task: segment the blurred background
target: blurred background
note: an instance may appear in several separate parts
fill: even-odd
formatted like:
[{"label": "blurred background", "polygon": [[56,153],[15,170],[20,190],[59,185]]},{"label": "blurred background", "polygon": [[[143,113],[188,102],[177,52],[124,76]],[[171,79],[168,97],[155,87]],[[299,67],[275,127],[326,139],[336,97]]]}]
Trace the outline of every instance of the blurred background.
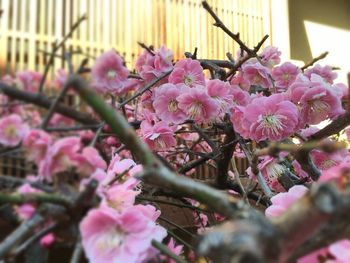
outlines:
[{"label": "blurred background", "polygon": [[[193,51],[196,46],[200,58],[215,58],[224,59],[226,52],[237,52],[237,45],[219,29],[212,26],[213,20],[201,6],[201,0],[54,0],[0,0],[0,7],[3,11],[0,23],[0,66],[2,71],[11,71],[27,69],[42,71],[49,57],[42,51],[50,52],[53,42],[62,38],[81,15],[87,14],[88,20],[84,21],[59,53],[63,56],[64,52],[81,50],[82,54],[74,56],[75,63],[87,55],[93,57],[108,49],[113,48],[123,55],[129,68],[133,68],[133,64],[141,49],[136,42],[139,41],[156,48],[163,44],[174,51],[176,60],[182,57],[185,51]],[[252,48],[265,34],[271,35],[265,45],[276,45],[283,53],[283,59],[292,59],[301,65],[326,51],[331,52],[323,62],[341,68],[340,73],[341,81],[347,82],[346,75],[350,68],[350,54],[348,46],[350,42],[350,0],[212,0],[208,1],[218,15],[232,31],[239,32],[243,40]],[[58,68],[65,67],[63,60],[56,60],[52,73]]]}]

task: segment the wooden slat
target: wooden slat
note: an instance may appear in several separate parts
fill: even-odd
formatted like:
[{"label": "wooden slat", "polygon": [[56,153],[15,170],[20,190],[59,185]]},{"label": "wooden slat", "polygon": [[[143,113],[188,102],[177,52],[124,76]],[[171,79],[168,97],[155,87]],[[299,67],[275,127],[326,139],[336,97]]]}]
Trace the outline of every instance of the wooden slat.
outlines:
[{"label": "wooden slat", "polygon": [[[1,29],[0,52],[2,69],[6,66],[16,67],[21,70],[28,68],[44,71],[44,55],[35,53],[37,48],[50,50],[53,40],[60,39],[67,32],[80,15],[87,13],[88,18],[73,35],[72,39],[67,42],[66,47],[70,46],[75,50],[79,47],[86,53],[93,56],[98,56],[104,50],[114,48],[124,56],[128,67],[132,69],[137,55],[141,50],[137,44],[137,40],[157,48],[163,44],[174,50],[175,60],[182,58],[185,51],[193,51],[195,47],[199,48],[198,53],[200,57],[224,59],[227,52],[235,53],[238,47],[230,38],[219,29],[213,26],[213,20],[201,6],[201,0],[128,0],[108,0],[104,1],[92,0],[58,0],[54,1],[46,0],[5,0],[1,2],[4,13],[0,23]],[[242,38],[251,48],[266,34],[270,34],[270,0],[210,0],[209,2],[220,17],[233,32],[240,32]],[[84,56],[75,56],[74,63],[79,63]],[[53,71],[61,67],[62,63],[56,62]],[[29,12],[25,12],[22,8],[29,8]]]}]

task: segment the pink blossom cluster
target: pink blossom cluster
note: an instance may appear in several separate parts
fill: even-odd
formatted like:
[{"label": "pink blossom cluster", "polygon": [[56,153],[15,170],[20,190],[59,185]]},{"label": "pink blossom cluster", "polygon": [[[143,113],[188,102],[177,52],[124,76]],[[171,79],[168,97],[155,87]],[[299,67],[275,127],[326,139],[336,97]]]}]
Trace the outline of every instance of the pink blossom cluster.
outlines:
[{"label": "pink blossom cluster", "polygon": [[[130,159],[121,159],[119,155],[115,155],[112,160],[104,176],[98,176],[92,175],[90,177],[99,181],[99,188],[98,192],[102,200],[99,207],[90,210],[80,224],[80,230],[82,238],[82,243],[88,259],[92,262],[146,262],[156,256],[158,252],[151,244],[152,240],[160,242],[166,237],[167,233],[165,229],[155,223],[161,212],[153,206],[147,205],[135,204],[135,198],[140,192],[137,188],[139,181],[131,177],[143,168]],[[180,252],[182,250],[171,244],[176,251]],[[113,180],[116,176],[120,177],[118,181]]]},{"label": "pink blossom cluster", "polygon": [[[267,47],[256,57],[245,62],[234,75],[226,79],[208,79],[201,60],[186,58],[175,61],[171,50],[163,46],[155,50],[151,48],[142,52],[137,59],[134,72],[129,71],[121,56],[111,49],[98,57],[91,68],[91,87],[104,96],[105,100],[113,109],[122,113],[128,121],[138,125],[136,132],[143,142],[160,157],[169,162],[174,169],[180,169],[192,160],[192,154],[200,159],[216,152],[215,146],[230,147],[216,142],[223,141],[223,126],[232,127],[236,140],[232,147],[236,158],[245,157],[245,150],[240,144],[241,140],[251,143],[257,148],[263,148],[270,142],[301,143],[309,138],[319,130],[315,125],[338,118],[345,112],[342,101],[348,96],[346,84],[336,83],[337,75],[330,66],[316,65],[304,71],[290,62],[281,63],[281,53],[276,47]],[[154,206],[140,202],[140,193],[154,191],[143,188],[143,184],[134,176],[144,168],[133,160],[132,154],[113,133],[111,128],[105,123],[97,135],[95,130],[73,131],[63,134],[54,130],[74,126],[76,121],[58,113],[54,113],[48,124],[52,131],[39,129],[42,119],[41,112],[31,105],[21,105],[7,96],[0,94],[0,103],[5,106],[0,108],[0,146],[6,148],[22,146],[25,152],[26,161],[31,162],[37,170],[37,176],[27,177],[29,182],[36,181],[50,185],[56,190],[58,182],[72,181],[77,191],[83,191],[92,180],[98,181],[97,194],[98,204],[89,210],[80,223],[80,232],[85,253],[90,262],[148,262],[158,259],[168,262],[175,262],[159,252],[152,245],[152,240],[165,243],[175,255],[181,254],[183,246],[175,244],[174,239],[166,239],[167,231],[157,223],[161,212]],[[297,185],[286,191],[279,179],[287,174],[295,174],[294,180],[299,184],[313,181],[289,152],[281,152],[272,156],[259,156],[257,167],[262,178],[275,195],[271,199],[272,204],[265,211],[267,217],[276,217],[288,210],[290,206],[309,191],[304,185]],[[322,173],[319,182],[332,182],[344,189],[350,170],[350,152],[345,149],[330,153],[321,149],[314,149],[310,151],[310,159]],[[349,254],[350,240],[342,240],[302,258],[298,262],[314,262],[321,253],[329,262],[350,262]],[[31,71],[22,71],[13,76],[7,75],[1,81],[29,93],[38,92],[42,74]],[[165,74],[169,74],[120,110],[117,103],[131,96],[133,91],[150,83]],[[35,214],[38,204],[33,201],[15,207],[16,214],[22,220],[28,220]],[[209,227],[210,216],[196,210],[193,214],[193,224],[200,235]],[[58,92],[63,88],[69,74],[61,68],[49,85]],[[21,194],[38,194],[43,193],[28,183],[15,190]],[[57,238],[52,232],[41,239],[42,246],[50,246]],[[205,163],[217,169],[215,158],[222,158],[219,153],[209,160]],[[195,128],[202,129],[204,134],[210,137],[214,134],[213,143],[205,139],[203,135],[195,132]],[[246,172],[253,184],[257,177],[249,166]],[[189,177],[197,172],[193,168],[183,173]],[[190,205],[198,207],[202,204],[189,198]],[[217,221],[226,220],[222,215],[213,214]],[[244,52],[238,52],[237,60],[242,59]],[[228,175],[233,179],[236,175],[229,171]],[[350,138],[350,128],[344,132]],[[99,117],[87,109],[95,119]],[[333,142],[334,138],[327,138],[327,142]]]}]

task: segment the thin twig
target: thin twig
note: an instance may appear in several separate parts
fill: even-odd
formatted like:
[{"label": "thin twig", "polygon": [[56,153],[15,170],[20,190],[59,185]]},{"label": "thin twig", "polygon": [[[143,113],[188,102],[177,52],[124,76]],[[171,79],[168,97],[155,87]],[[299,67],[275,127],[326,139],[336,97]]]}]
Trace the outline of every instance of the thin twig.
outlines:
[{"label": "thin twig", "polygon": [[303,71],[309,67],[313,65],[318,61],[325,58],[329,53],[328,51],[327,51],[323,53],[317,57],[314,58],[303,66],[302,68],[301,66],[301,70]]},{"label": "thin twig", "polygon": [[134,95],[127,99],[122,102],[118,105],[118,109],[120,109],[130,102],[134,100],[136,98],[140,96],[145,92],[148,90],[161,80],[169,75],[172,71],[173,70],[171,70],[156,78],[151,81],[147,84],[141,89],[134,94]]},{"label": "thin twig", "polygon": [[49,62],[46,64],[44,73],[39,85],[39,93],[42,93],[43,91],[44,84],[46,80],[49,70],[54,60],[56,53],[72,35],[73,33],[79,26],[83,21],[87,19],[86,13],[85,15],[81,16],[72,26],[69,32],[65,35],[61,41],[57,44],[57,40],[53,45],[53,48],[50,57]]}]

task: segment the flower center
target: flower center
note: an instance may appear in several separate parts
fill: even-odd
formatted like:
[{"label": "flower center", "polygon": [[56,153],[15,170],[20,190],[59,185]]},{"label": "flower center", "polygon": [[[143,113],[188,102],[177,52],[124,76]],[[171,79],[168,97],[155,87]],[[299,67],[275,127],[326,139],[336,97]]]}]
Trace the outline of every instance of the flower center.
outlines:
[{"label": "flower center", "polygon": [[321,165],[320,164],[322,170],[326,170],[338,164],[336,163],[338,162],[333,161],[335,160],[327,159],[329,160],[324,160]]},{"label": "flower center", "polygon": [[124,235],[126,234],[119,228],[118,227],[110,229],[103,234],[105,235],[101,235],[96,242],[97,247],[99,250],[104,252],[108,250],[113,249],[119,246],[123,243]]},{"label": "flower center", "polygon": [[267,166],[267,174],[269,179],[272,180],[279,178],[284,172],[285,171],[285,167],[282,165],[277,163],[273,163]]},{"label": "flower center", "polygon": [[283,80],[288,81],[290,79],[290,75],[288,74],[283,74],[282,77]]},{"label": "flower center", "polygon": [[203,105],[199,102],[198,101],[193,103],[192,103],[189,109],[188,110],[188,114],[190,119],[195,119],[196,117],[201,115],[202,113],[203,115],[203,108],[202,110]]},{"label": "flower center", "polygon": [[309,102],[309,104],[311,108],[311,110],[318,113],[325,112],[329,110],[329,105],[323,101],[319,100],[313,100]]},{"label": "flower center", "polygon": [[184,84],[188,86],[192,84],[194,81],[194,80],[193,76],[189,75],[186,75],[184,79]]},{"label": "flower center", "polygon": [[5,129],[5,135],[8,137],[12,137],[16,135],[16,131],[17,131],[16,127],[13,125],[8,125]]},{"label": "flower center", "polygon": [[157,137],[159,138],[156,138],[154,142],[155,142],[155,144],[156,148],[160,149],[164,149],[167,148],[166,144],[162,137]]},{"label": "flower center", "polygon": [[276,135],[278,134],[280,130],[282,130],[284,125],[282,123],[280,119],[282,118],[282,116],[272,115],[266,115],[262,117],[262,120],[259,126],[261,126],[266,129],[268,129],[273,133]]},{"label": "flower center", "polygon": [[256,74],[253,79],[253,83],[258,84],[262,82],[262,76],[261,78],[260,74]]},{"label": "flower center", "polygon": [[175,100],[171,100],[168,105],[168,108],[169,112],[176,112],[178,108],[177,105],[177,101]]},{"label": "flower center", "polygon": [[108,70],[107,74],[107,78],[111,80],[116,78],[117,74],[118,73],[114,70],[110,69],[111,70]]}]

